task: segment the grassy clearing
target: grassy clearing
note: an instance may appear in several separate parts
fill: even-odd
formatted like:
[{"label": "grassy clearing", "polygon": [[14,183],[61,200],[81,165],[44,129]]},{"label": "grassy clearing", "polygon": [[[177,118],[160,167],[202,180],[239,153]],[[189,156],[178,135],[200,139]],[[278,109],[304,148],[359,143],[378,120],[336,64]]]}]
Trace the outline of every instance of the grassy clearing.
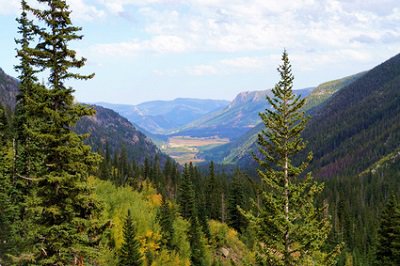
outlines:
[{"label": "grassy clearing", "polygon": [[212,137],[202,138],[197,138],[185,136],[176,136],[168,139],[168,143],[161,147],[162,151],[169,155],[177,161],[182,164],[190,162],[196,163],[204,161],[203,159],[198,157],[198,153],[203,149],[206,149],[212,146],[214,147],[229,143],[229,139],[225,138]]}]

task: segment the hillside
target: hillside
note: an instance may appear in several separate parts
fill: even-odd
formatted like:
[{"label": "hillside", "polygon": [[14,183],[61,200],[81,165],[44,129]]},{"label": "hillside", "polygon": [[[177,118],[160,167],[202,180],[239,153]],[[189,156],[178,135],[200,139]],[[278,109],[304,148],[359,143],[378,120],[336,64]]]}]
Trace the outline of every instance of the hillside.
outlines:
[{"label": "hillside", "polygon": [[0,68],[0,104],[8,109],[14,109],[16,100],[16,96],[18,92],[18,81],[14,78],[8,75]]},{"label": "hillside", "polygon": [[[77,123],[76,128],[77,132],[81,134],[86,133],[90,133],[90,137],[87,139],[87,143],[91,145],[93,149],[104,147],[105,143],[108,143],[112,151],[119,151],[124,146],[126,147],[129,158],[134,160],[138,163],[143,163],[145,157],[152,158],[157,154],[160,158],[160,162],[165,162],[167,155],[163,154],[151,140],[133,126],[129,121],[113,111],[99,106],[95,106],[96,111],[96,115],[92,117],[85,117]],[[16,96],[18,93],[18,81],[5,73],[0,68],[0,104],[10,110],[15,109]]]},{"label": "hillside", "polygon": [[[271,95],[271,90],[264,90],[260,91],[248,91],[238,94],[232,102],[226,108],[208,114],[193,122],[172,135],[182,136],[187,135],[197,137],[208,137],[213,135],[224,138],[228,138],[232,140],[237,139],[249,130],[257,125],[260,121],[258,114],[266,108],[266,103],[265,99],[267,95]],[[296,93],[305,97],[311,92],[312,88],[306,88],[308,89],[297,90]]]},{"label": "hillside", "polygon": [[179,98],[171,101],[154,101],[146,102],[136,105],[128,105],[104,103],[104,102],[96,104],[113,110],[125,117],[130,121],[147,131],[153,134],[166,134],[191,122],[210,112],[223,108],[230,102],[222,100],[194,99]]},{"label": "hillside", "polygon": [[330,177],[340,175],[351,175],[359,173],[369,167],[382,158],[396,150],[400,145],[400,55],[397,55],[371,70],[361,77],[341,90],[328,100],[323,108],[316,111],[304,133],[304,137],[309,141],[309,148],[314,151],[314,157],[313,168],[318,170],[316,174],[322,177]]},{"label": "hillside", "polygon": [[357,74],[356,74],[339,79],[331,81],[325,82],[317,86],[310,94],[307,98],[307,101],[305,107],[304,105],[304,110],[309,110],[313,108],[313,107],[320,106],[324,102],[329,98],[335,93],[346,86],[353,82],[365,74],[367,72],[362,72]]},{"label": "hillside", "polygon": [[[351,83],[343,82],[344,86],[338,86],[332,83],[339,90],[318,107],[311,109],[312,117],[304,133],[304,137],[309,143],[308,148],[314,152],[314,158],[312,166],[316,175],[327,178],[338,175],[352,175],[360,173],[399,147],[400,117],[400,56],[398,55],[380,65],[354,79]],[[263,126],[259,125],[236,142],[209,150],[203,154],[206,158],[227,163],[234,163],[244,166],[248,166],[253,164],[250,152],[256,150],[255,137]],[[327,90],[332,90],[327,86],[321,86]],[[215,154],[214,158],[208,154]],[[320,85],[316,90],[321,90]]]},{"label": "hillside", "polygon": [[[248,131],[242,136],[231,143],[203,151],[199,156],[203,157],[207,160],[211,160],[228,164],[234,164],[238,163],[245,166],[252,163],[251,151],[257,150],[256,149],[257,134],[265,127],[261,122]],[[322,108],[324,102],[335,93],[356,80],[366,73],[364,72],[331,81],[326,82],[319,85],[308,94],[306,104],[304,107],[305,110],[311,113],[315,112],[317,109]],[[264,105],[266,105],[267,101],[264,101]]]},{"label": "hillside", "polygon": [[167,155],[163,154],[152,141],[141,132],[136,129],[128,120],[112,110],[99,106],[93,106],[96,111],[96,115],[91,117],[84,117],[76,124],[76,131],[81,134],[85,133],[89,133],[90,135],[86,142],[95,149],[101,148],[105,148],[107,143],[112,153],[117,152],[124,146],[127,151],[129,159],[133,160],[141,165],[146,157],[153,158],[158,155],[162,164],[166,161]]}]

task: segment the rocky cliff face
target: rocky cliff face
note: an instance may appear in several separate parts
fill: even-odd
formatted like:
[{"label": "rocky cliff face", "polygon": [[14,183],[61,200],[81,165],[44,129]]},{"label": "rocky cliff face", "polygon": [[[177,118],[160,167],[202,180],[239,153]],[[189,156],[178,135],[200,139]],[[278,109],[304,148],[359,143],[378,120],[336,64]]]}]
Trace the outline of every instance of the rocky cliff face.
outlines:
[{"label": "rocky cliff face", "polygon": [[14,110],[16,102],[16,96],[18,93],[18,80],[8,75],[0,68],[0,104],[7,109],[12,110]]}]

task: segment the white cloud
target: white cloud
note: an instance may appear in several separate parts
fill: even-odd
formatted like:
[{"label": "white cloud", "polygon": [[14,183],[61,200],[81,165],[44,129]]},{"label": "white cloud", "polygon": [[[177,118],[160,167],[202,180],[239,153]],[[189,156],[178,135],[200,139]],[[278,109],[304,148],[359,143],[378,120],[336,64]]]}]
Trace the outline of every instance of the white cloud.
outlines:
[{"label": "white cloud", "polygon": [[187,73],[194,76],[203,76],[214,75],[218,73],[219,72],[216,66],[212,65],[207,65],[203,64],[205,65],[198,65],[190,67],[186,69]]},{"label": "white cloud", "polygon": [[[185,72],[190,75],[199,76],[213,75],[220,74],[225,74],[223,75],[230,74],[241,73],[250,71],[261,70],[266,66],[267,57],[238,57],[232,58],[219,60],[212,63],[195,65],[190,67],[187,67]],[[174,71],[175,75],[180,72]],[[268,57],[272,59],[272,56]]]},{"label": "white cloud", "polygon": [[[105,16],[105,11],[101,10],[94,5],[89,5],[83,0],[68,0],[67,3],[72,11],[71,15],[74,19],[85,20],[91,20]],[[0,0],[0,15],[13,15],[18,13],[21,5],[19,0]],[[37,2],[31,2],[27,3],[35,7],[41,5]]]},{"label": "white cloud", "polygon": [[0,0],[0,15],[11,15],[16,14],[20,6],[20,2],[17,0]]},{"label": "white cloud", "polygon": [[130,41],[126,42],[103,44],[99,44],[92,47],[91,50],[96,53],[101,55],[116,56],[134,56],[141,52],[162,53],[180,53],[188,50],[188,45],[184,39],[177,36],[167,35],[158,35],[160,36],[155,36],[151,39],[147,40],[141,40],[137,39]]},{"label": "white cloud", "polygon": [[104,11],[97,8],[96,6],[85,3],[84,0],[69,0],[68,3],[70,5],[70,9],[72,10],[71,16],[76,19],[83,20],[87,20],[89,21],[100,18],[105,16],[105,12]]},{"label": "white cloud", "polygon": [[397,0],[383,0],[386,7],[382,7],[380,1],[366,0],[341,1],[337,0],[322,1],[314,0],[287,0],[278,2],[273,0],[134,0],[96,0],[99,5],[105,8],[108,16],[114,16],[128,13],[135,18],[135,28],[145,37],[127,36],[127,40],[123,42],[96,45],[111,55],[116,54],[130,54],[134,52],[179,53],[193,52],[240,53],[258,52],[275,53],[282,50],[284,46],[296,53],[301,53],[307,51],[312,47],[318,50],[323,49],[328,51],[350,49],[356,50],[369,45],[374,40],[390,41],[391,45],[400,44],[395,37],[400,34],[399,30],[389,33],[382,37],[383,33],[387,33],[388,26],[392,29],[398,24],[400,17],[400,11]]},{"label": "white cloud", "polygon": [[256,57],[239,57],[237,58],[221,60],[220,63],[224,65],[234,67],[236,68],[249,69],[259,68],[265,65],[265,59]]}]

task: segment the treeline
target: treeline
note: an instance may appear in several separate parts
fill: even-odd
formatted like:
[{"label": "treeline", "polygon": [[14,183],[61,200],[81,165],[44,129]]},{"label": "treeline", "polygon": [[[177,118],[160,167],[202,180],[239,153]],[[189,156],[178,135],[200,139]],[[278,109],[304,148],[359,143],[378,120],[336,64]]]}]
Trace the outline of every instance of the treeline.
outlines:
[{"label": "treeline", "polygon": [[[238,207],[244,210],[250,210],[252,199],[256,199],[260,190],[259,185],[255,180],[237,168],[233,174],[227,174],[222,171],[216,173],[213,161],[209,165],[207,171],[204,171],[204,165],[200,168],[191,163],[181,166],[171,159],[167,159],[162,166],[157,155],[153,159],[145,158],[143,165],[127,160],[127,150],[122,146],[121,150],[111,155],[108,145],[105,145],[105,151],[99,151],[103,158],[99,165],[99,169],[97,175],[100,179],[111,181],[115,186],[130,186],[134,189],[140,191],[143,189],[143,184],[150,182],[165,199],[176,201],[182,207],[181,214],[186,220],[195,215],[198,221],[202,223],[203,233],[209,237],[209,230],[206,222],[211,219],[227,224],[240,233],[245,232],[247,223],[244,217],[239,211]],[[245,237],[251,239],[251,236]]]},{"label": "treeline", "polygon": [[[386,247],[380,241],[380,234],[383,234],[379,230],[385,219],[391,219],[390,223],[396,223],[400,222],[399,217],[384,218],[384,210],[391,197],[399,198],[400,192],[400,165],[397,157],[388,156],[390,159],[375,166],[359,176],[355,177],[336,177],[326,181],[326,188],[322,196],[330,204],[330,211],[332,218],[333,228],[330,238],[335,241],[345,242],[345,246],[344,250],[339,261],[339,265],[397,265],[388,263],[389,259],[386,257],[387,264],[382,264],[383,256],[377,252],[378,250]],[[400,234],[400,227],[394,227],[390,229],[394,234]],[[385,248],[400,250],[399,247],[388,246]],[[391,255],[390,258],[394,261],[395,256]]]}]

